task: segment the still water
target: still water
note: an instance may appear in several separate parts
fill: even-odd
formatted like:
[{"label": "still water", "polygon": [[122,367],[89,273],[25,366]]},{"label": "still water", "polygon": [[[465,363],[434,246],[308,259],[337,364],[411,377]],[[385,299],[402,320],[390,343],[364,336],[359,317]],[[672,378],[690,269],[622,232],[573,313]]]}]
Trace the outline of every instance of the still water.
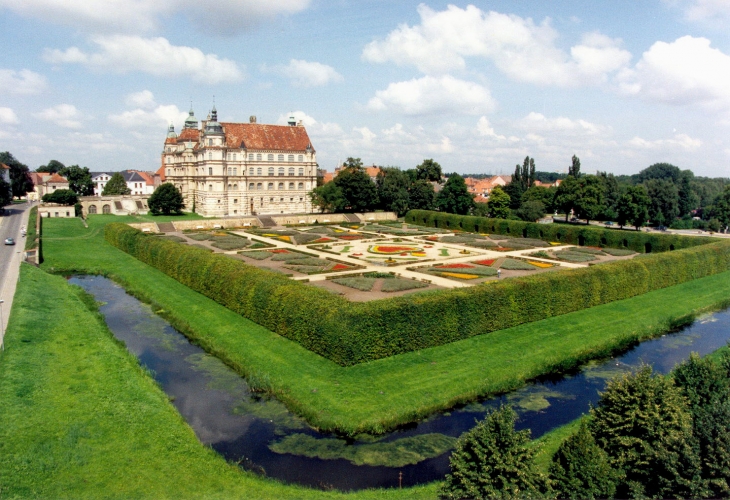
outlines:
[{"label": "still water", "polygon": [[491,409],[503,403],[510,403],[519,414],[518,429],[529,428],[535,438],[586,413],[609,378],[645,363],[651,364],[658,373],[666,373],[692,353],[708,354],[730,341],[730,310],[705,316],[681,331],[645,342],[616,357],[590,363],[577,374],[534,383],[507,395],[478,402],[440,414],[385,435],[350,441],[315,431],[276,400],[251,393],[245,381],[216,358],[191,343],[147,306],[125,292],[122,288],[104,277],[79,276],[69,279],[95,297],[110,329],[152,374],[201,441],[232,461],[249,470],[285,481],[321,488],[348,490],[379,487],[398,487],[401,472],[403,487],[443,478],[448,471],[449,449],[456,437],[468,430]]}]

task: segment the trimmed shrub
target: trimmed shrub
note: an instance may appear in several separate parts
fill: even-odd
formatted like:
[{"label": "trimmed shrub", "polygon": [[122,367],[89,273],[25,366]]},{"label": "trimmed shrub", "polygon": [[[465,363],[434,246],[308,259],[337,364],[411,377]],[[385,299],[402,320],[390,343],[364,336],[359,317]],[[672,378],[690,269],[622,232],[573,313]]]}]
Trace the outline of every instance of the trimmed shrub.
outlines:
[{"label": "trimmed shrub", "polygon": [[614,256],[625,256],[632,255],[636,253],[633,250],[616,248],[607,248],[607,247],[602,249],[603,252],[609,255]]},{"label": "trimmed shrub", "polygon": [[[347,366],[434,346],[631,297],[725,271],[730,270],[730,241],[708,239],[714,243],[676,251],[653,254],[640,259],[621,260],[585,268],[543,273],[500,281],[489,286],[452,289],[359,303],[352,303],[323,289],[307,285],[229,258],[154,237],[120,223],[106,225],[105,237],[108,242],[241,315],[343,366]],[[659,235],[651,235],[656,246],[661,249],[665,244]],[[693,246],[678,237],[669,236],[676,245]],[[449,215],[432,212],[422,212],[433,218]],[[499,224],[530,224],[516,221],[500,221]],[[536,232],[546,226],[534,224]],[[486,224],[489,219],[473,218]],[[703,238],[685,238],[692,242]],[[241,252],[250,257],[253,252]]]},{"label": "trimmed shrub", "polygon": [[530,238],[519,238],[517,239],[509,239],[505,241],[499,241],[502,246],[514,247],[521,246],[542,247],[546,247],[550,244],[540,239]]},{"label": "trimmed shrub", "polygon": [[605,252],[602,251],[602,249],[599,249],[587,247],[572,247],[567,251],[583,253],[593,255],[605,255]]},{"label": "trimmed shrub", "polygon": [[428,286],[428,284],[419,281],[400,278],[394,279],[387,279],[382,283],[381,287],[381,291],[386,292],[393,292],[409,290],[413,289],[424,288]]},{"label": "trimmed shrub", "polygon": [[239,252],[240,255],[257,260],[264,260],[276,255],[270,252],[266,251],[247,251],[243,252]]},{"label": "trimmed shrub", "polygon": [[597,260],[597,257],[588,253],[576,252],[568,250],[564,250],[562,251],[558,251],[554,253],[556,258],[569,262],[577,263],[581,263],[595,261]]},{"label": "trimmed shrub", "polygon": [[515,259],[511,259],[507,258],[499,267],[502,269],[509,270],[520,270],[533,271],[537,269],[536,267],[524,261],[519,260]]},{"label": "trimmed shrub", "polygon": [[356,277],[347,277],[345,278],[339,278],[331,280],[335,283],[351,288],[362,291],[371,291],[376,280],[376,278]]},{"label": "trimmed shrub", "polygon": [[185,234],[185,236],[196,241],[200,241],[211,240],[213,237],[211,233],[203,233],[200,232],[196,233],[189,233]]},{"label": "trimmed shrub", "polygon": [[[292,261],[309,257],[309,256],[304,254],[293,252],[289,252],[285,253],[278,253],[274,254],[271,258],[272,261]],[[266,253],[271,253],[270,251]]]},{"label": "trimmed shrub", "polygon": [[227,251],[233,250],[237,250],[242,248],[246,248],[250,244],[250,240],[244,237],[234,236],[225,236],[221,237],[213,236],[211,246]]}]

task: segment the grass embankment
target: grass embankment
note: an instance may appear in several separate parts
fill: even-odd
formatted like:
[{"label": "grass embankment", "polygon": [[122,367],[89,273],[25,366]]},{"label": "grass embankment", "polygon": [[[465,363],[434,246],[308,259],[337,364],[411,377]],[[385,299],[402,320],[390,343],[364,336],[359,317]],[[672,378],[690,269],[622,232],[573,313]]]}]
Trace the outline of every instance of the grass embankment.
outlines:
[{"label": "grass embankment", "polygon": [[296,498],[368,499],[435,498],[436,484],[404,490],[372,490],[352,493],[324,492],[297,486],[289,486],[244,472],[201,444],[163,392],[122,345],[115,341],[98,313],[91,297],[57,277],[23,264],[5,341],[5,351],[0,354],[0,488],[3,498],[219,498],[223,499]]},{"label": "grass embankment", "polygon": [[484,395],[508,391],[539,375],[573,366],[586,359],[606,354],[631,343],[669,330],[687,321],[697,313],[726,306],[730,300],[730,271],[632,298],[476,337],[446,345],[345,368],[323,358],[247,320],[111,246],[101,236],[106,222],[134,221],[130,218],[97,216],[89,218],[89,230],[75,220],[55,219],[44,227],[45,269],[74,270],[111,276],[140,298],[149,302],[185,333],[247,378],[253,386],[272,392],[292,410],[319,428],[343,433],[380,432]]},{"label": "grass embankment", "polygon": [[34,205],[30,210],[27,228],[26,229],[25,250],[33,249],[39,247],[39,236],[37,233],[36,229],[38,213],[38,207]]}]

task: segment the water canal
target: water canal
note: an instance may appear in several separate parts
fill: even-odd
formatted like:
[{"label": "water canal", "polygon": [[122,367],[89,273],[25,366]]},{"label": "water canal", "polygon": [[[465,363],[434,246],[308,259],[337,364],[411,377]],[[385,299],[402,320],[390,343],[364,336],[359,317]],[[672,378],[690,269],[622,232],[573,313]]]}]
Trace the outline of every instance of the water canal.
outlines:
[{"label": "water canal", "polygon": [[147,306],[125,292],[122,288],[104,277],[82,276],[69,279],[95,297],[110,329],[152,374],[203,443],[245,468],[281,480],[320,488],[355,489],[398,486],[400,472],[403,486],[418,484],[443,478],[448,471],[449,450],[458,436],[472,427],[488,410],[505,402],[511,404],[519,414],[518,429],[531,428],[533,438],[585,414],[609,378],[644,363],[652,364],[656,372],[666,373],[693,351],[705,355],[725,345],[730,339],[730,310],[704,316],[682,330],[641,344],[617,357],[590,363],[576,374],[534,383],[507,395],[475,403],[440,414],[385,435],[352,441],[315,431],[276,400],[252,394],[244,380],[220,361],[191,343]]}]

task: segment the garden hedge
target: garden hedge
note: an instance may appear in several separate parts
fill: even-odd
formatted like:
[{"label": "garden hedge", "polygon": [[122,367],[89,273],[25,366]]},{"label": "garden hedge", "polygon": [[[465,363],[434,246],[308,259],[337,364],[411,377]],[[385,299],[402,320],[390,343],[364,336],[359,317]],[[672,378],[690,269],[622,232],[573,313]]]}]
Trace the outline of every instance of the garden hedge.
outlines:
[{"label": "garden hedge", "polygon": [[[494,284],[447,290],[440,290],[362,303],[352,303],[323,289],[319,289],[233,259],[145,234],[124,224],[106,225],[105,238],[113,245],[243,316],[274,331],[343,366],[348,366],[434,346],[642,294],[730,269],[730,241],[725,240],[695,247],[578,269],[546,273],[506,280]],[[649,240],[661,248],[668,246],[659,240]]]},{"label": "garden hedge", "polygon": [[640,231],[615,229],[577,224],[543,224],[520,221],[468,216],[421,210],[411,210],[406,215],[405,220],[412,224],[445,229],[506,235],[516,237],[533,238],[566,244],[621,248],[628,248],[640,253],[663,252],[703,245],[717,241],[711,237],[698,237],[644,232]]}]

